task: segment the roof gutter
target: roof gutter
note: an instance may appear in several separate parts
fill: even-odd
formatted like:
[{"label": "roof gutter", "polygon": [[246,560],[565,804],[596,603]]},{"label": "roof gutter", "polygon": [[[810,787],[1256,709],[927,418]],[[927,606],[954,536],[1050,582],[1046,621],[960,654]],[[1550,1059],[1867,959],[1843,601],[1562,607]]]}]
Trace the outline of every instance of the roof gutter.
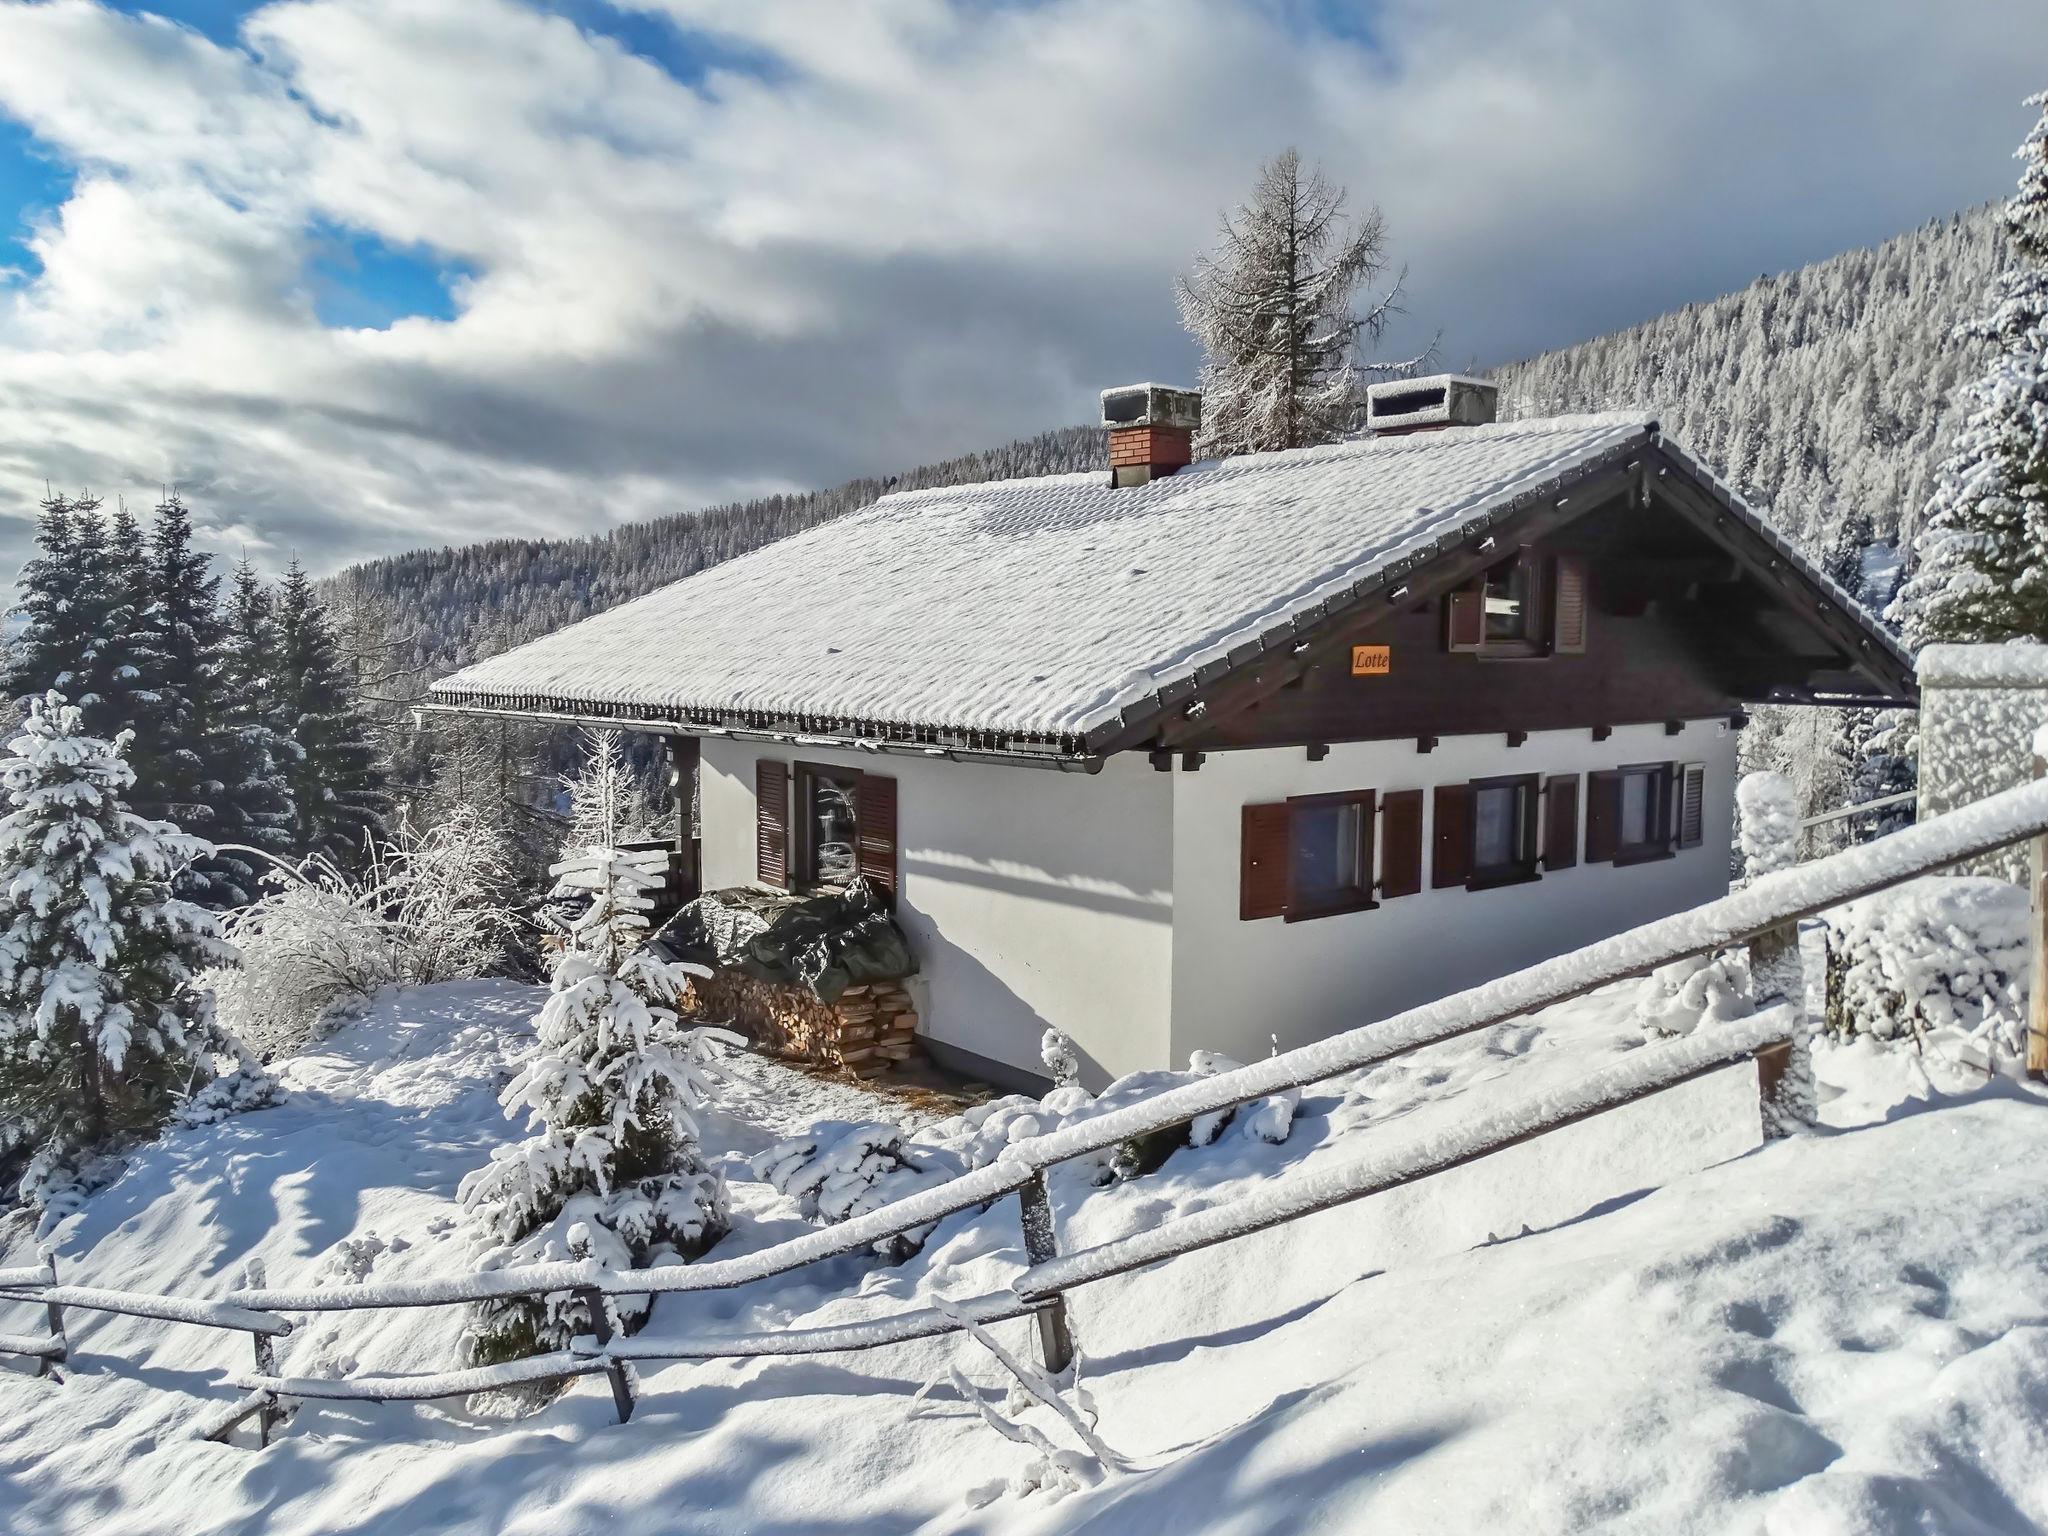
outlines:
[{"label": "roof gutter", "polygon": [[1049,753],[1011,753],[948,747],[927,743],[895,742],[806,731],[779,731],[693,724],[669,719],[576,714],[572,712],[510,709],[467,703],[421,702],[412,706],[416,717],[430,714],[525,723],[575,726],[601,730],[626,730],[665,736],[760,742],[782,745],[896,755],[946,761],[1032,767],[1066,772],[1099,773],[1105,759],[1100,755],[1066,756]]}]

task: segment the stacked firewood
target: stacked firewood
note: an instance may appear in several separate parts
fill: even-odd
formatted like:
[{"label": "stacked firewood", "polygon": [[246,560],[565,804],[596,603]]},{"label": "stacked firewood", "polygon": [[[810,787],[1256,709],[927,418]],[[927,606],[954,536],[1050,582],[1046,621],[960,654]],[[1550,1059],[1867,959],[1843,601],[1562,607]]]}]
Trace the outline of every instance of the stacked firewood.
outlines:
[{"label": "stacked firewood", "polygon": [[708,978],[692,978],[695,1018],[732,1027],[772,1054],[841,1067],[865,1078],[880,1075],[915,1053],[918,1018],[908,993],[896,981],[850,986],[835,1004],[825,1003],[804,987],[759,980],[736,970],[722,970]]}]

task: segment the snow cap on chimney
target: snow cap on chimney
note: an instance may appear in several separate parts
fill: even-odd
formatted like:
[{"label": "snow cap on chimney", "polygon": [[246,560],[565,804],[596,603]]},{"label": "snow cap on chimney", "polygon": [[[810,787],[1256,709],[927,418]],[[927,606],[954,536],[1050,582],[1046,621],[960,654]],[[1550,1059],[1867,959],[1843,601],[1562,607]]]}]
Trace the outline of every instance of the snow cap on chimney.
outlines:
[{"label": "snow cap on chimney", "polygon": [[1102,424],[1109,429],[1109,453],[1112,485],[1117,487],[1141,485],[1171,474],[1192,461],[1192,439],[1201,422],[1201,394],[1197,391],[1146,383],[1105,390],[1101,394]]},{"label": "snow cap on chimney", "polygon": [[1498,388],[1493,382],[1454,374],[1377,382],[1367,389],[1367,425],[1375,434],[1388,435],[1442,427],[1490,424],[1496,420]]}]

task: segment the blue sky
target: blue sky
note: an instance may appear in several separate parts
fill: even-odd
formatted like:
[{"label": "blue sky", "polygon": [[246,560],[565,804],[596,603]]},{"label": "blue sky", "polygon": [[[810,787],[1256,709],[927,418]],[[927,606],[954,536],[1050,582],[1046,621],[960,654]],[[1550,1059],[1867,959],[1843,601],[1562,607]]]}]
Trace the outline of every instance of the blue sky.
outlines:
[{"label": "blue sky", "polygon": [[1713,0],[1677,7],[1630,0],[1029,0],[307,0],[261,8],[203,0],[0,0],[0,501],[0,569],[17,557],[44,481],[118,493],[182,484],[216,541],[274,563],[296,550],[316,568],[420,543],[581,531],[744,496],[888,472],[1090,417],[1100,388],[1138,378],[1192,379],[1198,359],[1174,312],[1173,287],[1268,155],[1292,144],[1385,217],[1408,312],[1382,350],[1398,356],[1438,335],[1448,362],[1486,364],[1577,340],[2002,195],[2048,48],[2048,10],[2035,1]]}]

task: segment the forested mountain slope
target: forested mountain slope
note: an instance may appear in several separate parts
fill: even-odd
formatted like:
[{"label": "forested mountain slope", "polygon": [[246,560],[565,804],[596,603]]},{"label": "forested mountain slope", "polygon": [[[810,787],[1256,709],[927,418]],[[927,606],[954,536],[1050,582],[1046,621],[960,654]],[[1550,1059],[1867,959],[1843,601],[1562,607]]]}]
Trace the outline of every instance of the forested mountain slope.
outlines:
[{"label": "forested mountain slope", "polygon": [[1839,559],[1848,544],[1910,542],[1956,422],[1956,390],[1979,362],[1970,345],[1953,338],[1953,327],[1977,309],[2006,252],[1991,207],[1934,222],[1872,248],[1854,250],[1614,333],[1498,368],[1504,415],[1526,416],[1648,403],[1659,409],[1665,428],[1811,553]]}]

